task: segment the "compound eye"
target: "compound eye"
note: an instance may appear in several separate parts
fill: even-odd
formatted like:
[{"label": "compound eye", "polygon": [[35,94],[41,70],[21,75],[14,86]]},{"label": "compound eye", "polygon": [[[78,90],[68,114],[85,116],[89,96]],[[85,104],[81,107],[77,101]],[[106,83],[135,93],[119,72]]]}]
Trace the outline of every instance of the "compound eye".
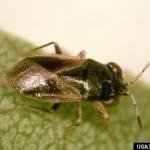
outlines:
[{"label": "compound eye", "polygon": [[116,76],[120,76],[122,79],[122,71],[121,67],[117,64],[113,62],[110,62],[106,65],[116,74],[118,75]]}]

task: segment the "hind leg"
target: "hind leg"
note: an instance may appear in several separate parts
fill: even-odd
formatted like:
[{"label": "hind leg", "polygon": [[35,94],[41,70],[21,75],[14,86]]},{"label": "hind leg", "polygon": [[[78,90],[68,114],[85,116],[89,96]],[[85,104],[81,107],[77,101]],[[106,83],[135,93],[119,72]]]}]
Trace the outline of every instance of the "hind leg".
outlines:
[{"label": "hind leg", "polygon": [[63,52],[62,48],[60,48],[59,44],[56,42],[51,42],[47,43],[38,47],[34,48],[28,51],[33,51],[38,50],[51,45],[54,45],[55,50],[56,54],[63,54],[62,50]]},{"label": "hind leg", "polygon": [[84,50],[80,52],[76,57],[83,59],[87,58],[86,57],[86,52]]},{"label": "hind leg", "polygon": [[39,111],[50,112],[48,110],[36,107],[25,104],[20,104],[15,106],[2,111],[0,111],[0,116],[6,113],[20,111],[18,110],[25,109],[29,109],[33,111]]}]

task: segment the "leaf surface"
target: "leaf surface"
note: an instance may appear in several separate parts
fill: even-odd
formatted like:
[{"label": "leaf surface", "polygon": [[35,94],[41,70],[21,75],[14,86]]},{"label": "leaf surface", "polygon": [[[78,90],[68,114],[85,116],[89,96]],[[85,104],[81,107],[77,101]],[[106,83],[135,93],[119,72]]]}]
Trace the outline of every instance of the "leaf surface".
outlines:
[{"label": "leaf surface", "polygon": [[[138,102],[140,110],[141,116],[145,129],[142,133],[138,128],[132,104],[128,98],[121,98],[120,104],[115,107],[108,108],[110,115],[110,120],[108,125],[104,122],[100,116],[91,108],[89,104],[83,103],[82,107],[83,109],[83,121],[79,127],[66,128],[76,121],[75,106],[77,105],[70,103],[66,103],[62,104],[59,110],[55,112],[51,113],[47,113],[43,111],[35,111],[28,109],[23,109],[12,112],[4,113],[0,114],[0,149],[3,150],[72,150],[104,150],[109,149],[113,150],[120,149],[132,149],[133,145],[133,142],[141,141],[142,142],[150,141],[150,132],[149,119],[150,113],[149,109],[150,103],[150,87],[142,83],[137,83],[129,89],[135,96]],[[29,49],[33,47],[30,43],[15,36],[2,31],[0,31],[0,73],[1,77],[0,84],[0,111],[2,111],[15,106],[22,103],[29,103],[34,106],[38,107],[42,109],[49,109],[51,106],[51,104],[30,102],[30,100],[23,96],[17,93],[11,88],[7,84],[5,80],[5,76],[7,71],[20,60],[26,57],[26,53]]]}]

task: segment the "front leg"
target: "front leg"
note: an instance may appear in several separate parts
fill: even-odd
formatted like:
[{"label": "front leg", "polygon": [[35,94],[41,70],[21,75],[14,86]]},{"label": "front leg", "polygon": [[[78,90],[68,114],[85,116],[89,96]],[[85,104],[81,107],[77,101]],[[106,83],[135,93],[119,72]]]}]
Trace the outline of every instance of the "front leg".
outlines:
[{"label": "front leg", "polygon": [[91,103],[93,108],[102,115],[103,119],[106,121],[110,120],[109,119],[109,115],[106,109],[105,110],[105,106],[99,101],[92,101]]}]

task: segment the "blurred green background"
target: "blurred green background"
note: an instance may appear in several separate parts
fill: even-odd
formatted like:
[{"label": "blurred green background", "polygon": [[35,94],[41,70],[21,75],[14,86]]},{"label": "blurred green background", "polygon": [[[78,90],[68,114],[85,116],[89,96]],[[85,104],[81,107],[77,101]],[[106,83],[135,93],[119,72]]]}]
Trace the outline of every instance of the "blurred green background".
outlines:
[{"label": "blurred green background", "polygon": [[[76,118],[75,109],[75,105],[72,103],[64,103],[58,111],[51,113],[41,112],[43,111],[36,112],[26,109],[19,110],[19,111],[2,114],[0,114],[0,150],[65,150],[63,149],[72,150],[105,150],[109,149],[113,150],[120,149],[124,149],[128,150],[132,149],[134,142],[150,142],[150,128],[149,123],[150,113],[149,109],[150,103],[150,86],[138,81],[137,83],[130,87],[130,91],[136,98],[139,107],[142,120],[144,127],[144,131],[142,132],[139,130],[135,116],[135,113],[131,102],[129,98],[121,98],[120,104],[114,107],[110,107],[108,110],[110,114],[110,120],[108,125],[106,125],[100,116],[87,104],[83,102],[83,120],[80,126],[75,128],[75,127],[69,130],[65,130],[69,125],[75,122]],[[0,78],[1,76],[0,85],[0,111],[10,108],[18,104],[25,102],[29,102],[29,99],[25,98],[24,96],[20,95],[8,86],[5,80],[5,75],[7,71],[17,62],[26,56],[26,51],[33,47],[32,44],[15,36],[2,31],[0,31]],[[51,104],[43,103],[45,104],[37,103],[36,106],[47,109],[51,107]],[[66,139],[65,131],[69,131]],[[126,80],[130,77],[127,75]],[[31,105],[35,105],[32,102]]]}]

